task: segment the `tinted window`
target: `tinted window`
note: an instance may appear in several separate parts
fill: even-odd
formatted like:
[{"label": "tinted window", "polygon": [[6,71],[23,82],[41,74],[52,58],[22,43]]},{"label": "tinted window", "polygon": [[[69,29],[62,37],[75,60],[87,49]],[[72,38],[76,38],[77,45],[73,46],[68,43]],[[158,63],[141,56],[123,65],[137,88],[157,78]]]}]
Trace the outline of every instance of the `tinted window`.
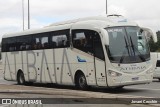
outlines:
[{"label": "tinted window", "polygon": [[9,52],[16,51],[16,38],[4,38],[2,41],[2,52]]},{"label": "tinted window", "polygon": [[22,51],[27,50],[31,50],[31,46],[32,42],[30,41],[32,41],[32,37],[30,36],[19,36],[21,37],[16,37],[16,51]]},{"label": "tinted window", "polygon": [[31,37],[29,36],[20,36],[18,37],[4,38],[2,41],[2,51],[5,52],[20,51],[26,50],[30,50],[31,48]]},{"label": "tinted window", "polygon": [[100,36],[96,31],[88,30],[73,30],[73,47],[78,49],[89,54],[93,55],[97,58],[104,60],[104,54],[101,41]]},{"label": "tinted window", "polygon": [[24,36],[20,36],[7,38],[3,38],[2,41],[2,52],[9,52],[16,51],[33,50],[43,49],[58,48],[63,48],[68,47],[70,46],[69,39],[69,29],[67,30],[63,30],[51,32],[40,33],[38,34],[33,34]]},{"label": "tinted window", "polygon": [[94,49],[95,57],[96,57],[102,60],[105,60],[104,53],[101,40],[99,34],[97,33],[95,33],[94,40]]},{"label": "tinted window", "polygon": [[56,31],[51,33],[51,48],[62,48],[69,47],[69,30],[63,30],[61,31]]},{"label": "tinted window", "polygon": [[93,54],[93,41],[94,31],[86,30],[73,30],[73,47],[77,48],[78,49],[87,53]]},{"label": "tinted window", "polygon": [[2,40],[2,52],[7,52],[7,40],[8,39],[4,38]]},{"label": "tinted window", "polygon": [[157,60],[156,67],[160,67],[160,60]]},{"label": "tinted window", "polygon": [[49,33],[43,33],[41,34],[34,34],[33,37],[33,41],[32,48],[33,50],[42,49],[49,49],[50,48],[49,45]]}]

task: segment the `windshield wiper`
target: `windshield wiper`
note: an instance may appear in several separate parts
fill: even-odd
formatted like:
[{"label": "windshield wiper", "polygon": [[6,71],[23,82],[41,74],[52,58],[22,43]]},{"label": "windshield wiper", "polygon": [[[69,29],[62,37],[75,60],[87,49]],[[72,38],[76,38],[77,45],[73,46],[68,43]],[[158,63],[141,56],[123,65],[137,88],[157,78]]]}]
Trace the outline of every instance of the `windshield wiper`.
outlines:
[{"label": "windshield wiper", "polygon": [[134,52],[134,56],[135,54],[135,48],[139,54],[138,55],[139,57],[143,62],[146,61],[146,60],[138,49],[138,47],[137,49],[133,43],[131,36],[130,35],[131,46]]},{"label": "windshield wiper", "polygon": [[128,47],[129,47],[127,43],[127,41],[124,35],[125,45],[126,43],[126,45],[123,51],[123,53],[119,61],[119,66],[121,62],[122,63],[124,59],[125,55],[125,51],[126,53],[125,49],[127,48],[128,53],[129,55],[129,51]]}]

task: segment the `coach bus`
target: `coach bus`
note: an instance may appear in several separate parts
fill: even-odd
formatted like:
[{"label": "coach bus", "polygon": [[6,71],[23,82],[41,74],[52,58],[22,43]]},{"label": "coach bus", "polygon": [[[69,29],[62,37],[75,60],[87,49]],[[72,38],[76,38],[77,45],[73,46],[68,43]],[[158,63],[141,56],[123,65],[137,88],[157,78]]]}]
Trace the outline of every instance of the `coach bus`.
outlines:
[{"label": "coach bus", "polygon": [[32,83],[36,82],[41,83],[52,83],[64,85],[73,85],[81,89],[85,89],[89,86],[102,87],[121,88],[126,85],[143,84],[152,82],[153,76],[153,67],[151,61],[150,55],[150,51],[147,38],[148,34],[154,37],[153,33],[138,26],[137,23],[130,21],[122,16],[118,15],[109,15],[107,16],[100,16],[85,18],[78,19],[56,23],[50,25],[39,29],[31,30],[27,30],[22,32],[7,34],[4,35],[2,39],[2,55],[4,75],[4,79],[11,81],[16,81],[20,84]]}]

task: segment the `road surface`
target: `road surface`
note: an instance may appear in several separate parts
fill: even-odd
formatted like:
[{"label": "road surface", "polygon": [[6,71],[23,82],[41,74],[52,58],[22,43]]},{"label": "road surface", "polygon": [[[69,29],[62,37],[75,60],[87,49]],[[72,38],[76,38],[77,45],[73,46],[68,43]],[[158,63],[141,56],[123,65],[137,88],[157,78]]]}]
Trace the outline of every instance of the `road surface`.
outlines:
[{"label": "road surface", "polygon": [[[117,107],[117,104],[114,103],[118,103],[119,103],[117,99],[116,102],[114,101],[114,99],[112,104],[107,104],[107,105],[103,102],[107,101],[105,99],[98,102],[100,100],[91,99],[94,98],[113,98],[113,97],[118,99],[123,98],[140,98],[138,97],[144,98],[149,97],[156,98],[160,98],[160,83],[158,80],[154,80],[153,83],[150,84],[138,85],[127,86],[120,90],[106,89],[92,88],[87,91],[76,90],[74,87],[64,86],[60,86],[48,84],[34,84],[31,86],[23,86],[17,85],[17,82],[9,81],[4,80],[2,72],[0,72],[0,98],[52,98],[53,102],[56,102],[55,104],[54,105],[48,104],[50,105],[38,105],[35,107],[56,107],[58,102],[59,107],[84,107],[84,106],[87,107]],[[144,105],[140,104],[137,105],[133,104],[120,104],[120,106],[126,107],[129,105],[132,107],[144,107]],[[89,100],[84,99],[86,98],[90,98],[91,102],[91,104],[88,105],[88,103],[90,103]],[[145,107],[156,106],[154,105],[145,105]],[[78,98],[77,100],[75,99]],[[111,103],[112,101],[111,102],[108,103]]]}]

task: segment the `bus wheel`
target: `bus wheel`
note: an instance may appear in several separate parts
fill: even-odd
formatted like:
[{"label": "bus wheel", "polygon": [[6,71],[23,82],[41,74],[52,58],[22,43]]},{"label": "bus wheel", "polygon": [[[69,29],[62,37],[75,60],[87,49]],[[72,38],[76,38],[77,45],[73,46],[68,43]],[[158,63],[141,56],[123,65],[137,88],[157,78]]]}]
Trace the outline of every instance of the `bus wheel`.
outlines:
[{"label": "bus wheel", "polygon": [[87,89],[87,82],[85,76],[83,74],[79,74],[77,77],[76,84],[78,88],[83,90]]},{"label": "bus wheel", "polygon": [[25,80],[23,72],[19,72],[18,74],[17,81],[19,85],[24,85],[25,84]]}]

